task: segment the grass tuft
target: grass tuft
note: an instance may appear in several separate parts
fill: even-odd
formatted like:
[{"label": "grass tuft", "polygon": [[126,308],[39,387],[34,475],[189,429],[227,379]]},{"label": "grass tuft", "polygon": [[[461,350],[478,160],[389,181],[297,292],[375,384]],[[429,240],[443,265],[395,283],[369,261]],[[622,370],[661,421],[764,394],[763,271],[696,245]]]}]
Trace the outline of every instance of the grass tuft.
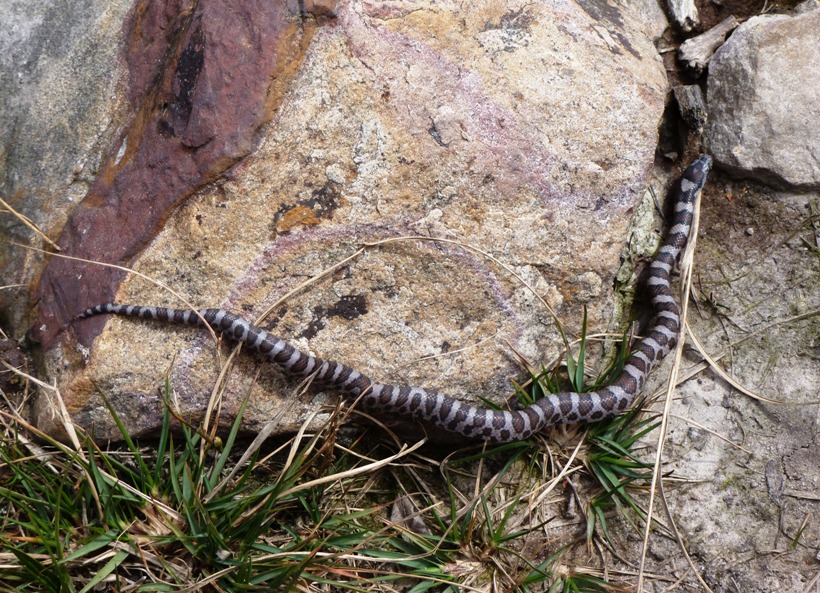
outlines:
[{"label": "grass tuft", "polygon": [[[239,434],[244,404],[223,440],[210,438],[203,427],[188,424],[174,409],[166,379],[162,426],[157,438],[146,444],[131,438],[112,406],[102,397],[122,435],[121,446],[105,449],[83,434],[76,450],[41,434],[12,413],[2,413],[0,455],[0,591],[86,592],[103,588],[121,591],[211,590],[220,592],[285,590],[382,591],[609,591],[618,589],[590,571],[577,569],[578,560],[569,557],[575,545],[601,535],[610,540],[607,521],[613,509],[646,520],[632,494],[646,478],[647,466],[634,455],[635,442],[657,425],[636,411],[589,428],[586,443],[569,456],[521,443],[468,448],[441,459],[425,457],[416,445],[384,458],[381,444],[361,440],[348,447],[338,444],[338,410],[325,427],[311,434],[305,429],[279,445],[245,444]],[[580,529],[556,527],[550,492],[584,467],[598,491],[589,497]],[[577,360],[568,356],[569,383],[581,390],[592,388],[623,366],[624,351],[593,385],[585,384],[586,315]],[[556,373],[541,372],[519,396],[531,400],[557,390],[562,381]],[[396,497],[391,482],[407,495]]]}]

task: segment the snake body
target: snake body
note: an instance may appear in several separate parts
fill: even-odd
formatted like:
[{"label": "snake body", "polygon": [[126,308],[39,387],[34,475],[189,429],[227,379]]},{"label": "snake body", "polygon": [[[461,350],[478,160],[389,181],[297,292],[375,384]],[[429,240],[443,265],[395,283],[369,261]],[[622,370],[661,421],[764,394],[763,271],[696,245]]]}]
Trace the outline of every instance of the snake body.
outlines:
[{"label": "snake body", "polygon": [[642,389],[650,372],[676,345],[681,324],[679,310],[671,291],[670,276],[679,256],[689,237],[696,198],[705,184],[712,161],[708,156],[701,156],[686,168],[676,192],[671,222],[663,243],[649,266],[647,286],[654,312],[654,318],[645,337],[639,341],[635,350],[625,361],[623,371],[611,384],[596,391],[584,393],[566,392],[546,396],[519,410],[497,410],[469,405],[438,392],[418,387],[378,383],[347,365],[307,354],[235,314],[223,309],[188,310],[107,303],[87,309],[78,317],[85,318],[100,314],[114,314],[195,326],[209,325],[214,330],[262,355],[293,377],[313,376],[313,384],[336,390],[351,399],[357,399],[365,408],[383,414],[394,414],[412,418],[470,438],[498,442],[522,440],[552,425],[592,422],[616,416],[630,406]]}]

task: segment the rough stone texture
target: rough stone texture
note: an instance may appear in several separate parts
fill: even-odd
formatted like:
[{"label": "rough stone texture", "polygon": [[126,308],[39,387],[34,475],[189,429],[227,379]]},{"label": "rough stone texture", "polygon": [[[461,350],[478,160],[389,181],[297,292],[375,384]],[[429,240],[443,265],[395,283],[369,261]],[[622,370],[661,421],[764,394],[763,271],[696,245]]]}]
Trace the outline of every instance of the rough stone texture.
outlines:
[{"label": "rough stone texture", "polygon": [[[354,251],[364,241],[413,233],[459,238],[488,250],[536,286],[575,330],[583,302],[590,306],[592,328],[606,327],[612,300],[609,293],[636,188],[644,184],[663,90],[650,49],[638,44],[640,27],[656,31],[613,10],[590,17],[564,5],[483,3],[462,13],[451,3],[340,3],[337,20],[322,23],[266,126],[261,124],[249,155],[173,207],[167,196],[145,196],[144,209],[165,208],[165,220],[132,265],[168,283],[200,306],[229,306],[252,317],[311,275]],[[504,339],[535,361],[548,360],[558,346],[546,312],[516,280],[475,254],[444,244],[408,242],[372,250],[277,307],[268,324],[303,347],[354,363],[378,377],[437,385],[463,397],[507,393],[506,375],[521,377]],[[666,449],[667,499],[693,561],[713,591],[804,591],[817,572],[820,406],[775,406],[754,402],[705,370],[677,391]],[[0,31],[3,193],[53,237],[117,155],[131,120],[131,73],[121,55],[128,4],[62,2],[42,11],[27,3],[4,3],[15,16]],[[698,303],[690,308],[690,321],[713,355],[741,337],[722,362],[741,382],[773,399],[799,404],[818,399],[818,315],[790,323],[769,325],[820,308],[816,193],[788,194],[727,180],[716,170],[705,193],[695,274]],[[115,434],[94,390],[105,392],[135,435],[156,427],[163,373],[170,369],[174,399],[188,420],[196,422],[217,373],[215,350],[202,331],[114,319],[88,347],[72,339],[77,328],[61,333],[45,357],[51,376],[35,373],[46,382],[57,376],[79,423],[103,436]],[[252,393],[250,430],[287,407],[280,429],[291,430],[324,400],[292,397],[297,388],[266,367],[252,388],[259,364],[242,354],[232,374],[223,413],[229,419],[240,397]],[[650,542],[648,591],[701,591],[660,513]],[[608,520],[619,558],[607,557],[611,578],[629,580],[640,555],[640,539],[614,516]],[[5,282],[31,282],[39,257],[4,245],[0,254]],[[544,542],[573,541],[586,527],[581,515],[574,526],[564,516],[539,527],[532,550],[547,555]],[[180,305],[171,296],[132,277],[108,288],[123,300]],[[22,335],[31,303],[19,292],[1,291],[1,310],[15,337]],[[637,208],[640,229],[629,240],[651,253],[655,205],[651,196]],[[550,447],[556,460],[578,444],[556,429]],[[21,242],[31,240],[25,228],[4,215],[2,232]],[[596,561],[582,543],[573,564],[586,567]],[[38,403],[40,425],[52,429],[45,398]],[[652,376],[652,387],[661,387],[668,362]],[[744,447],[730,445],[691,420]],[[689,350],[684,367],[700,360]],[[589,13],[609,5],[586,3]]]},{"label": "rough stone texture", "polygon": [[[87,193],[122,121],[127,117],[128,108],[118,58],[124,44],[122,24],[131,5],[131,0],[84,2],[70,1],[57,3],[13,2],[3,0],[0,4],[3,24],[0,32],[0,194],[19,212],[29,217],[52,239],[57,238],[68,214]],[[42,263],[41,255],[4,242],[0,250],[0,272],[4,284],[21,286],[0,291],[0,319],[18,338],[31,321],[32,303],[27,293]],[[18,219],[3,215],[0,224],[2,236],[10,241],[44,247]]]},{"label": "rough stone texture", "polygon": [[[238,10],[230,0],[206,0],[195,4],[151,2],[136,3],[125,25],[127,33],[124,55],[128,79],[128,103],[135,112],[111,147],[107,158],[83,201],[72,211],[58,241],[63,250],[75,257],[113,263],[129,262],[154,236],[174,207],[198,188],[211,181],[251,151],[259,128],[270,116],[288,80],[300,63],[305,37],[300,21],[280,2],[243,2]],[[75,260],[51,259],[41,278],[37,293],[39,308],[33,335],[47,350],[58,333],[86,302],[111,300],[124,273],[110,267],[80,265]],[[89,346],[98,327],[92,323],[75,326],[79,342]]]},{"label": "rough stone texture", "polygon": [[710,64],[707,96],[710,120],[706,138],[709,149],[720,165],[735,175],[758,179],[775,186],[808,190],[820,188],[820,136],[812,122],[820,121],[820,35],[820,10],[813,10],[797,16],[778,15],[754,17],[739,27],[715,55]]},{"label": "rough stone texture", "polygon": [[[340,2],[335,19],[300,20],[265,4],[254,9],[255,29],[241,29],[246,20],[214,0],[156,10],[153,3],[138,4],[124,21],[122,60],[106,64],[123,88],[118,124],[81,204],[71,209],[59,239],[68,254],[131,266],[170,285],[198,306],[226,306],[253,317],[309,276],[353,252],[364,241],[415,234],[440,236],[478,245],[513,268],[559,309],[569,329],[577,329],[584,303],[594,328],[607,327],[612,309],[611,287],[633,208],[652,165],[657,126],[667,90],[663,68],[651,41],[659,23],[651,5],[619,8],[590,3],[476,3],[466,10],[457,3]],[[438,386],[466,399],[509,392],[507,378],[522,373],[506,342],[536,362],[558,353],[550,316],[518,281],[487,259],[452,245],[406,242],[374,249],[277,308],[270,326],[300,346],[354,364],[377,378]],[[51,258],[38,286],[39,311],[31,334],[43,343],[46,368],[58,380],[75,419],[101,436],[116,434],[95,390],[105,391],[135,434],[152,429],[162,408],[156,390],[167,368],[183,412],[200,415],[218,369],[205,333],[118,320],[70,321],[84,307],[106,300],[182,305],[141,279],[104,268]],[[255,360],[242,356],[230,380],[223,410],[228,421],[245,393],[251,392],[250,430],[271,417],[293,387],[270,368],[253,384]],[[283,425],[291,429],[317,403],[303,397]],[[37,419],[50,429],[47,400],[40,401]]]},{"label": "rough stone texture", "polygon": [[[703,196],[688,323],[712,357],[721,356],[720,366],[746,388],[781,404],[759,402],[740,392],[701,364],[702,359],[688,340],[681,367],[682,382],[674,391],[663,458],[664,492],[669,514],[656,498],[657,525],[650,535],[645,592],[675,591],[695,593],[706,591],[686,562],[670,528],[670,514],[699,574],[713,592],[769,593],[775,591],[802,593],[816,589],[807,585],[818,573],[820,523],[812,519],[820,514],[820,370],[820,260],[817,256],[820,234],[816,218],[820,205],[817,193],[784,193],[747,181],[735,181],[714,170]],[[607,520],[618,558],[627,560],[628,566],[610,557],[605,561],[615,582],[626,583],[625,590],[634,590],[633,568],[641,554],[642,536],[615,512]],[[549,540],[557,547],[586,531],[586,517],[579,513],[576,522],[566,520],[567,497],[558,497],[559,501],[537,518],[546,525],[534,538],[533,549]],[[572,454],[580,435],[557,429],[549,435],[551,457]],[[651,377],[646,392],[660,398],[650,408],[661,413],[670,367],[668,359]],[[652,431],[636,449],[648,463],[653,463],[659,433]],[[571,566],[589,566],[589,550],[581,544],[562,561]],[[643,509],[649,504],[646,493],[633,492]],[[519,491],[505,493],[501,501],[513,499]]]},{"label": "rough stone texture", "polygon": [[[770,591],[806,591],[807,582],[817,573],[817,555],[820,550],[820,524],[811,519],[800,532],[804,520],[820,512],[820,410],[820,367],[818,363],[820,327],[820,269],[816,251],[820,235],[810,216],[818,211],[818,195],[785,193],[722,178],[716,174],[704,199],[695,271],[697,298],[690,306],[689,322],[712,356],[724,355],[719,364],[744,387],[783,404],[762,403],[740,393],[707,369],[677,388],[665,451],[666,467],[681,483],[671,480],[665,491],[689,551],[712,590],[763,593]],[[678,562],[680,549],[659,537],[654,539],[652,551],[662,562]],[[681,370],[685,372],[701,359],[690,349]],[[688,577],[691,590],[702,590]],[[683,574],[683,563],[677,563],[677,574]]]}]

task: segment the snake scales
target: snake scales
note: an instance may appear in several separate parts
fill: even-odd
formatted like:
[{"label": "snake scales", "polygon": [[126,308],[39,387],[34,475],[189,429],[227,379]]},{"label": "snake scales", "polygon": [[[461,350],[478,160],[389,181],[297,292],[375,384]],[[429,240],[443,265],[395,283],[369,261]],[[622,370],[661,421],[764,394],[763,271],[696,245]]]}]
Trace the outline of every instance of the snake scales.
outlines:
[{"label": "snake scales", "polygon": [[594,392],[582,393],[567,392],[549,395],[524,408],[511,411],[496,410],[469,405],[435,391],[409,386],[388,385],[376,382],[347,365],[306,354],[237,315],[223,309],[188,310],[113,304],[102,304],[84,311],[79,318],[109,313],[202,327],[204,319],[213,329],[261,354],[292,376],[305,377],[313,374],[315,384],[337,390],[350,399],[358,398],[366,409],[409,417],[467,437],[499,442],[523,440],[548,426],[595,421],[615,416],[627,408],[641,391],[649,373],[671,350],[677,342],[680,326],[679,310],[672,295],[670,280],[672,270],[689,237],[696,198],[704,186],[712,161],[708,156],[701,156],[686,169],[677,190],[670,227],[662,244],[649,267],[647,286],[655,316],[646,336],[638,342],[636,349],[626,360],[622,372],[613,383]]}]

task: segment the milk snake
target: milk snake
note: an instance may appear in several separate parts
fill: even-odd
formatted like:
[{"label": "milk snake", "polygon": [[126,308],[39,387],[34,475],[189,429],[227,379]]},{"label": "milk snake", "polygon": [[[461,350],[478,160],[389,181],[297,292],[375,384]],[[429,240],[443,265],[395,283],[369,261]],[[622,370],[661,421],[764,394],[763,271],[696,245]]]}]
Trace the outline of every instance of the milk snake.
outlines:
[{"label": "milk snake", "polygon": [[642,389],[649,373],[671,350],[677,342],[680,326],[679,310],[673,297],[670,284],[671,272],[690,234],[695,202],[705,183],[712,161],[708,156],[701,156],[686,169],[677,188],[670,227],[662,244],[649,267],[647,286],[655,316],[646,335],[639,341],[635,350],[625,361],[622,373],[609,385],[594,392],[582,393],[567,392],[549,395],[524,408],[511,411],[496,410],[469,405],[439,393],[418,387],[390,385],[378,383],[347,365],[303,353],[279,338],[224,309],[186,310],[113,304],[103,304],[87,309],[78,317],[83,318],[109,313],[201,327],[204,319],[214,330],[262,355],[280,367],[288,375],[298,377],[314,375],[312,384],[333,389],[352,399],[358,399],[364,407],[382,414],[395,414],[415,419],[470,438],[499,442],[521,441],[551,425],[591,422],[613,417],[630,406]]}]

